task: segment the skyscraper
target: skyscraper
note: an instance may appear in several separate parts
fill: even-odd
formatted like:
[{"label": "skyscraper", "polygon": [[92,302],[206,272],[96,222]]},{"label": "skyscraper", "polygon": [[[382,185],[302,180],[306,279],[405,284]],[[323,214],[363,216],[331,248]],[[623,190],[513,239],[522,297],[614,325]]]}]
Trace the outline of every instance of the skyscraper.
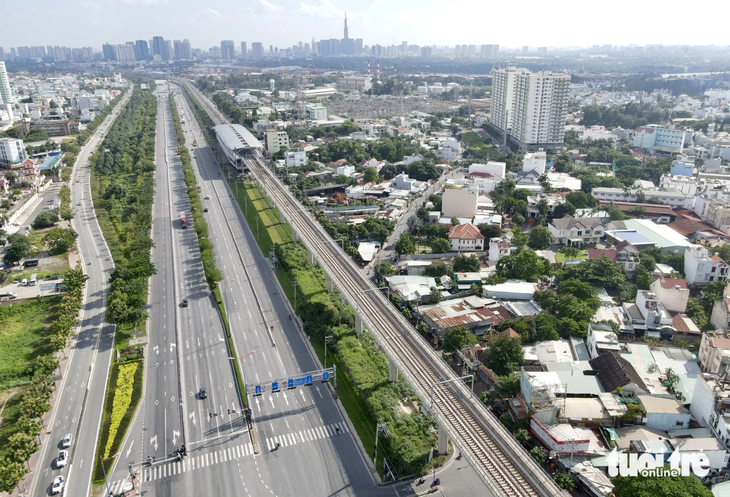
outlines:
[{"label": "skyscraper", "polygon": [[159,36],[154,36],[152,42],[152,55],[159,55],[162,60],[170,60],[170,53],[166,42],[163,37]]},{"label": "skyscraper", "polygon": [[349,39],[348,32],[347,19],[346,14],[345,12],[344,27],[344,39],[347,40]]},{"label": "skyscraper", "polygon": [[241,58],[244,60],[248,59],[247,58],[247,43],[245,42],[241,42]]},{"label": "skyscraper", "polygon": [[135,44],[135,56],[137,60],[149,60],[150,56],[148,44],[146,40],[137,40]]},{"label": "skyscraper", "polygon": [[190,41],[188,39],[184,39],[182,43],[183,57],[183,59],[188,60],[193,60],[193,53]]},{"label": "skyscraper", "polygon": [[233,60],[235,57],[235,53],[234,42],[231,40],[222,40],[221,43],[221,58],[225,60]]},{"label": "skyscraper", "polygon": [[251,58],[255,60],[258,60],[263,58],[264,53],[264,49],[262,43],[258,42],[254,42],[253,44],[252,42]]},{"label": "skyscraper", "polygon": [[102,45],[102,49],[103,55],[105,60],[109,61],[116,60],[114,50],[114,46],[108,43]]},{"label": "skyscraper", "polygon": [[15,103],[15,101],[10,88],[9,79],[4,61],[0,61],[0,103],[11,104]]},{"label": "skyscraper", "polygon": [[547,71],[533,73],[526,69],[509,66],[505,69],[496,69],[493,74],[492,111],[491,122],[503,132],[511,132],[511,137],[528,150],[561,148],[564,141],[564,127],[567,111],[570,76],[566,74],[558,74]]}]

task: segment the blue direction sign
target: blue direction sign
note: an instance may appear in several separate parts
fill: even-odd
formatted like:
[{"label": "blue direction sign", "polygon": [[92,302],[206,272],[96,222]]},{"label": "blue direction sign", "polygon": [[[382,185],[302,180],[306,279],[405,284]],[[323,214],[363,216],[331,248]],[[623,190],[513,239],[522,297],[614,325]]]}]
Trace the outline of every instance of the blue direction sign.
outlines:
[{"label": "blue direction sign", "polygon": [[274,391],[274,392],[279,390],[278,383],[279,382],[272,382],[272,391]]},{"label": "blue direction sign", "polygon": [[291,383],[292,381],[294,386],[300,386],[304,385],[311,384],[312,380],[312,375],[307,375],[309,376],[292,379],[289,380]]},{"label": "blue direction sign", "polygon": [[255,395],[261,395],[262,393],[262,389],[260,385],[256,385],[255,388]]},{"label": "blue direction sign", "polygon": [[312,375],[307,375],[306,380],[306,384],[311,385],[313,381]]},{"label": "blue direction sign", "polygon": [[329,379],[329,373],[328,371],[324,371],[323,373],[322,380],[323,382],[327,382]]},{"label": "blue direction sign", "polygon": [[295,387],[295,384],[294,379],[290,379],[292,378],[288,379],[288,388],[291,389]]}]

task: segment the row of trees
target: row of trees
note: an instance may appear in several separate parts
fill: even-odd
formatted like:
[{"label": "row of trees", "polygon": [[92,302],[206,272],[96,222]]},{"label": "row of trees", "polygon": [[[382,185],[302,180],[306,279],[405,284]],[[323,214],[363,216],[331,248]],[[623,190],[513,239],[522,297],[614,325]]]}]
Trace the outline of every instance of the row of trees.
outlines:
[{"label": "row of trees", "polygon": [[[27,462],[38,447],[39,436],[43,428],[42,416],[50,410],[51,395],[55,387],[53,375],[58,365],[57,359],[49,353],[39,357],[33,367],[33,375],[20,404],[22,409],[20,417],[13,427],[15,433],[7,439],[12,453],[12,458],[0,458],[0,491],[12,492],[29,469]],[[49,338],[55,349],[64,349],[76,326],[83,299],[83,288],[87,279],[78,263],[76,267],[63,272],[63,279],[66,290],[54,311],[56,317],[50,329]]]},{"label": "row of trees", "polygon": [[137,325],[147,317],[144,308],[147,295],[147,279],[156,272],[150,258],[150,253],[153,243],[149,235],[152,222],[151,210],[154,194],[154,151],[157,102],[151,91],[135,87],[129,100],[118,116],[99,149],[92,158],[92,173],[99,188],[94,192],[96,208],[102,210],[109,218],[115,231],[104,234],[111,247],[121,247],[121,253],[115,255],[115,268],[111,275],[110,293],[108,298],[106,318],[110,323]]}]

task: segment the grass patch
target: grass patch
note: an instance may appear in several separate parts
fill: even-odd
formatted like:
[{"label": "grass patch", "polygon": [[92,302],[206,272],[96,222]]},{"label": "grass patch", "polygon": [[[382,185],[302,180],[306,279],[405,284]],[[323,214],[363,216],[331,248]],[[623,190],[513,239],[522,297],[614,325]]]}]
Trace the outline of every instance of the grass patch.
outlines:
[{"label": "grass patch", "polygon": [[[93,480],[98,483],[104,481],[103,471],[98,457],[101,453],[105,457],[116,452],[120,447],[138,404],[142,394],[144,364],[141,360],[112,365],[106,394],[104,414],[98,448],[97,448]],[[108,475],[110,472],[115,458],[111,458],[103,463]],[[131,367],[135,370],[130,374]]]},{"label": "grass patch", "polygon": [[46,334],[46,330],[52,321],[54,313],[59,311],[55,308],[61,300],[61,296],[48,296],[48,297],[28,299],[19,303],[0,306],[0,363],[0,391],[7,389],[20,383],[30,381],[34,371],[33,365],[38,357],[54,353],[52,346]]},{"label": "grass patch", "polygon": [[[580,255],[574,258],[571,258],[567,259],[568,261],[581,260],[587,259],[588,255],[588,254],[587,250],[583,250]],[[556,262],[564,262],[566,259],[565,255],[562,253],[558,252],[555,256]]]},{"label": "grass patch", "polygon": [[463,132],[461,140],[467,147],[468,153],[477,158],[493,160],[501,160],[505,157],[501,153],[492,146],[488,144],[474,131],[468,131],[464,133]]}]

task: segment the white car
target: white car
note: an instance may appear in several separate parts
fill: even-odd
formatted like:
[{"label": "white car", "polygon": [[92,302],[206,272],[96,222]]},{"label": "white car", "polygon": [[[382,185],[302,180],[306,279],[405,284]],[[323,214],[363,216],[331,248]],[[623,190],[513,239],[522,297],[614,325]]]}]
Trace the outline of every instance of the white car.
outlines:
[{"label": "white car", "polygon": [[63,437],[62,442],[62,446],[64,449],[70,447],[72,442],[73,435],[70,432]]},{"label": "white car", "polygon": [[60,451],[56,461],[56,467],[59,468],[63,467],[66,465],[68,457],[68,451],[64,450]]},{"label": "white car", "polygon": [[210,196],[209,195],[205,195],[204,199],[210,199]]},{"label": "white car", "polygon": [[63,489],[65,482],[63,476],[57,476],[53,481],[51,488],[51,494],[54,495],[61,493]]}]

